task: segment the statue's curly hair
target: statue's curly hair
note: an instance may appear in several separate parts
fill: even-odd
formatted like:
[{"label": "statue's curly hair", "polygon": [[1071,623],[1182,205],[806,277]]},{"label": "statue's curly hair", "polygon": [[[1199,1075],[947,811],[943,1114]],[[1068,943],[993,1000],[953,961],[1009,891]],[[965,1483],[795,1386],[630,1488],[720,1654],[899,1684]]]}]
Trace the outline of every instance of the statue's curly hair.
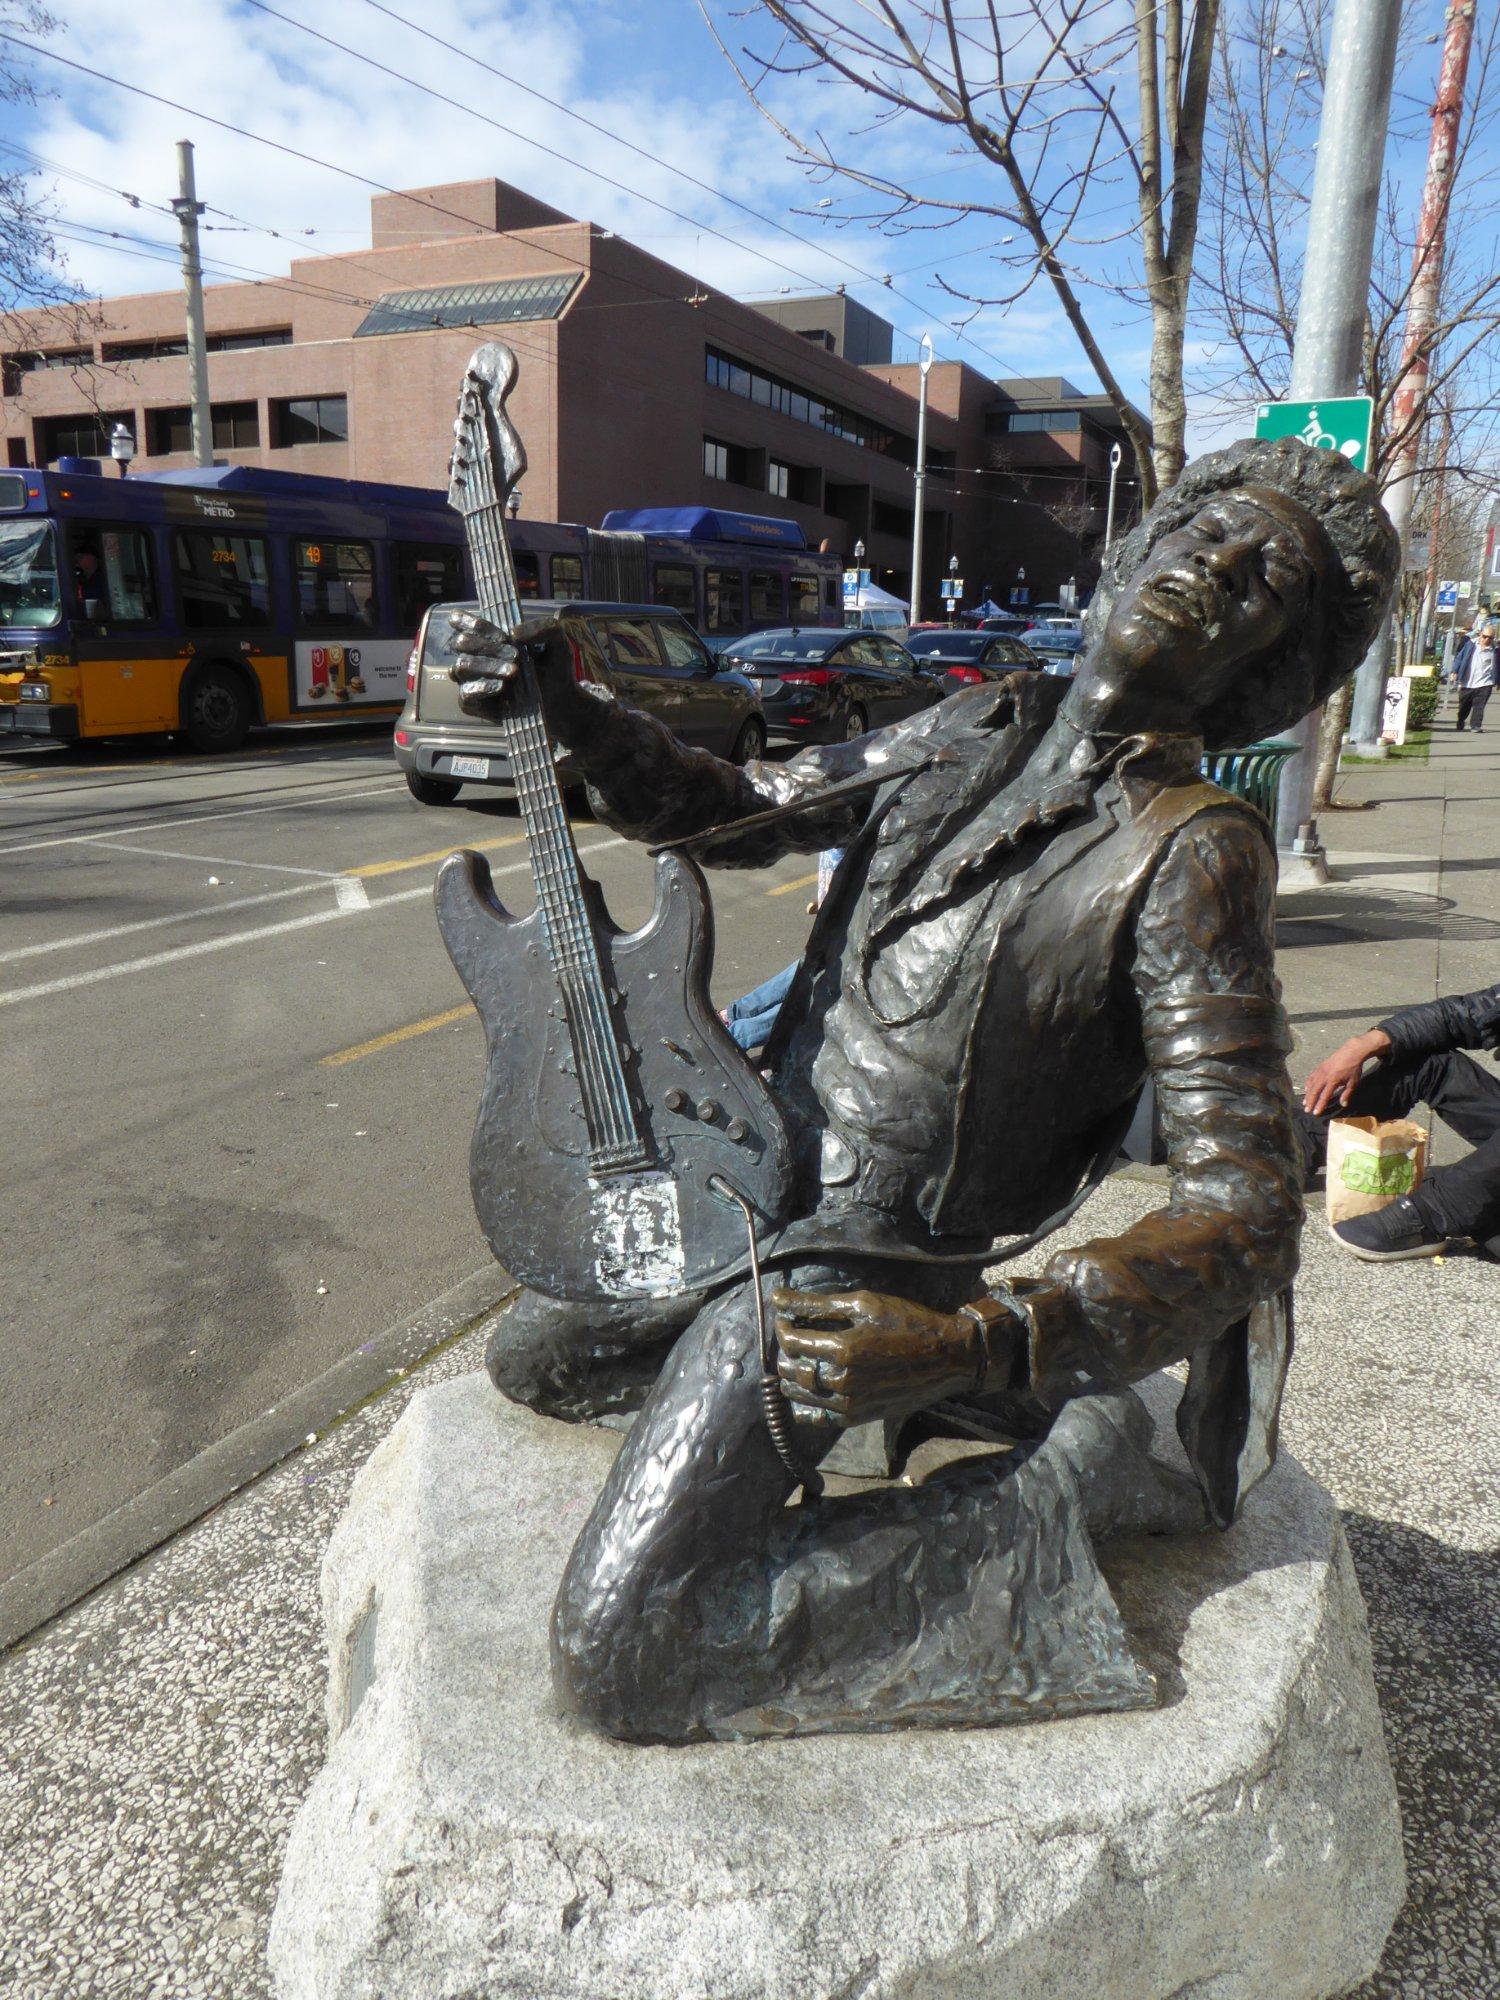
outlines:
[{"label": "statue's curly hair", "polygon": [[1340,560],[1342,575],[1333,594],[1324,593],[1314,612],[1271,669],[1256,669],[1204,718],[1204,740],[1209,749],[1242,746],[1289,727],[1322,702],[1355,669],[1379,627],[1399,570],[1399,540],[1382,506],[1376,482],[1335,452],[1311,448],[1294,438],[1243,441],[1193,460],[1135,528],[1110,551],[1085,619],[1086,647],[1099,643],[1114,604],[1124,586],[1163,536],[1187,524],[1207,501],[1248,484],[1275,489],[1317,518]]}]

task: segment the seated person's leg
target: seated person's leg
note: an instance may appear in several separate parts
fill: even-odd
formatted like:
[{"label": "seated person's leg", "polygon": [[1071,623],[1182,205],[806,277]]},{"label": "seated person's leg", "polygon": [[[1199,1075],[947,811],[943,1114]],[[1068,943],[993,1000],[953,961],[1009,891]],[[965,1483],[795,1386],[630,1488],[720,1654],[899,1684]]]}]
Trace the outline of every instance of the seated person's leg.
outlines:
[{"label": "seated person's leg", "polygon": [[730,1033],[741,1048],[747,1050],[762,1046],[768,1038],[780,1008],[790,988],[799,962],[793,962],[732,1003],[723,1016]]},{"label": "seated person's leg", "polygon": [[674,1341],[702,1303],[701,1295],[614,1303],[581,1303],[559,1300],[523,1288],[503,1309],[488,1340],[485,1365],[496,1387],[511,1400],[552,1416],[575,1422],[640,1407]]},{"label": "seated person's leg", "polygon": [[1333,1117],[1373,1117],[1382,1120],[1409,1117],[1421,1104],[1427,1104],[1465,1141],[1476,1146],[1500,1131],[1500,1077],[1459,1052],[1436,1054],[1410,1063],[1388,1060],[1381,1062],[1354,1086],[1348,1105],[1315,1115],[1294,1104],[1295,1120],[1309,1177],[1322,1169],[1326,1160],[1328,1126]]}]

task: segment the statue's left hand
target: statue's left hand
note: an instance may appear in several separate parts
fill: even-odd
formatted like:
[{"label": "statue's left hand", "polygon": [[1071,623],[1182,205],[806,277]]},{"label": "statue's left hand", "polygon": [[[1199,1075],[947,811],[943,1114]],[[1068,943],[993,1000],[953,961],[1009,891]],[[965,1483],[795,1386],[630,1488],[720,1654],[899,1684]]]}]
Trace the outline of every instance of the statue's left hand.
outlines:
[{"label": "statue's left hand", "polygon": [[950,1396],[973,1391],[981,1368],[972,1319],[935,1311],[901,1298],[865,1290],[848,1293],[822,1293],[778,1287],[772,1292],[779,1376],[797,1417],[842,1428],[872,1420],[904,1416]]}]

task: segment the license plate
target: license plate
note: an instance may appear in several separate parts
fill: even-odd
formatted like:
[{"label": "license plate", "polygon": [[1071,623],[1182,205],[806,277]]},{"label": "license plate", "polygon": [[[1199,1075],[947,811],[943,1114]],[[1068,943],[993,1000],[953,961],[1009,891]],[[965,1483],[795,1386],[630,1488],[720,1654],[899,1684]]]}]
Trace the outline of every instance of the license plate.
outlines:
[{"label": "license plate", "polygon": [[452,777],[485,780],[489,778],[491,761],[488,757],[467,755],[452,755],[450,762],[450,769]]}]

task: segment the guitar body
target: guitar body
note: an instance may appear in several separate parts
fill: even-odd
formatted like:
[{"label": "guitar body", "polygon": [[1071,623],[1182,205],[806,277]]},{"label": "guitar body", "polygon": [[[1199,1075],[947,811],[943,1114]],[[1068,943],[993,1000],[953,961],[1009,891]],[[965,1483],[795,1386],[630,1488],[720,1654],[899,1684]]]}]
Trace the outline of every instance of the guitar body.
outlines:
[{"label": "guitar body", "polygon": [[678,854],[657,857],[654,912],[641,930],[623,934],[610,922],[595,884],[587,883],[589,913],[635,1123],[650,1163],[608,1173],[595,1170],[574,1047],[540,909],[516,919],[495,898],[486,861],[468,850],[443,862],[436,883],[437,916],[446,947],[483,1021],[487,1039],[486,1077],[471,1150],[471,1186],[477,1214],[496,1256],[521,1283],[550,1296],[583,1301],[665,1296],[706,1286],[745,1259],[744,1216],[709,1189],[709,1176],[720,1175],[743,1195],[766,1228],[785,1219],[791,1188],[791,1152],[781,1114],[758,1072],[728,1035],[709,998],[714,926],[707,888],[696,866]]}]

